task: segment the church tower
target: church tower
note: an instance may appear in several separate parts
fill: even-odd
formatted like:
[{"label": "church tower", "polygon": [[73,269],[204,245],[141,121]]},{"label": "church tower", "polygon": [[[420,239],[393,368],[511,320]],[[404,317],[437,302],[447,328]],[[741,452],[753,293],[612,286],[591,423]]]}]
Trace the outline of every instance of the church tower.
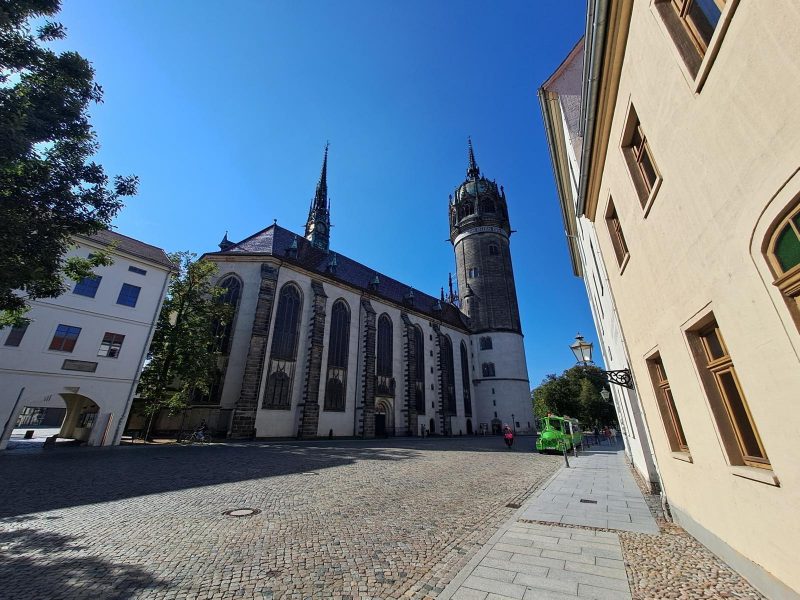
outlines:
[{"label": "church tower", "polygon": [[511,230],[503,187],[483,177],[476,162],[471,140],[469,144],[469,162],[466,179],[456,190],[449,203],[450,226],[450,239],[453,244],[456,259],[458,288],[462,303],[462,309],[470,319],[470,327],[475,332],[499,330],[521,333],[520,321],[509,244]]},{"label": "church tower", "polygon": [[326,144],[322,168],[320,178],[316,188],[315,196],[311,203],[308,219],[306,224],[304,237],[310,241],[314,246],[327,252],[329,248],[330,222],[330,206],[327,187],[327,174],[328,144]]},{"label": "church tower", "polygon": [[476,409],[481,423],[490,424],[491,430],[497,431],[505,422],[517,430],[531,430],[533,417],[524,347],[510,251],[511,230],[504,188],[481,175],[470,139],[466,179],[449,199],[450,239],[453,245],[456,261],[458,289],[462,310],[469,318]]}]

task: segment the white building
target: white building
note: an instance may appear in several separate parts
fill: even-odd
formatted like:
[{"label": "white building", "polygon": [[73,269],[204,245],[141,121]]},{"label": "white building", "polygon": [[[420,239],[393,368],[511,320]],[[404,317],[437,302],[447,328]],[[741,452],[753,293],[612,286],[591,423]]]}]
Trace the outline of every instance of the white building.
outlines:
[{"label": "white building", "polygon": [[28,326],[0,329],[0,423],[4,424],[0,447],[4,450],[20,413],[26,408],[67,408],[59,436],[84,441],[91,445],[110,445],[119,443],[160,308],[174,267],[163,250],[111,231],[102,231],[90,237],[78,237],[67,256],[87,256],[100,249],[110,249],[114,261],[112,265],[95,269],[96,277],[71,284],[71,290],[56,298],[32,300]]},{"label": "white building", "polygon": [[237,308],[235,320],[225,345],[221,382],[212,401],[233,413],[228,433],[233,437],[362,436],[442,434],[453,435],[499,431],[503,423],[513,424],[519,432],[533,428],[532,407],[509,246],[510,227],[504,190],[480,175],[470,144],[468,176],[451,197],[448,207],[450,232],[455,254],[459,293],[452,288],[437,299],[329,249],[330,219],[326,177],[327,153],[303,238],[275,224],[235,244],[224,238],[219,251],[203,256],[219,265],[219,285],[228,289],[227,300]]},{"label": "white building", "polygon": [[[621,370],[629,368],[630,361],[600,249],[594,222],[576,212],[580,174],[580,163],[583,144],[580,121],[584,58],[584,44],[582,39],[554,73],[540,88],[539,95],[557,187],[573,273],[584,281],[604,363],[608,370]],[[649,482],[653,491],[660,491],[660,481],[644,416],[635,390],[612,384],[610,387],[627,455],[644,479]]]}]

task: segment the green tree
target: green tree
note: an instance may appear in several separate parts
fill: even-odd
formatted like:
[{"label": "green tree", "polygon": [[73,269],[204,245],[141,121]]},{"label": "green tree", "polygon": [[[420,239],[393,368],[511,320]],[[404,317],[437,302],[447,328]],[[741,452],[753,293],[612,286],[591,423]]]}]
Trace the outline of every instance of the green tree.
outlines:
[{"label": "green tree", "polygon": [[561,416],[565,415],[578,418],[582,423],[589,425],[596,422],[607,423],[615,420],[613,404],[602,400],[599,392],[607,386],[602,370],[592,365],[577,365],[566,370],[560,375],[551,374],[546,376],[540,385],[532,391],[533,409],[538,418],[550,413]]},{"label": "green tree", "polygon": [[196,261],[194,253],[180,252],[169,256],[180,269],[172,280],[158,320],[150,347],[149,360],[142,374],[138,389],[139,396],[144,399],[144,414],[149,417],[148,435],[154,416],[165,407],[171,414],[184,407],[195,394],[208,394],[217,372],[221,338],[225,327],[232,317],[231,307],[220,300],[225,290],[214,285],[213,280],[217,272],[216,265],[207,261]]},{"label": "green tree", "polygon": [[[135,194],[138,181],[135,176],[117,177],[111,182],[101,166],[90,160],[99,147],[89,121],[89,104],[102,101],[102,89],[94,80],[94,70],[88,61],[75,52],[56,53],[47,47],[47,43],[65,37],[66,31],[61,24],[47,20],[60,10],[60,0],[1,0],[0,5],[0,248],[0,317],[4,323],[18,322],[25,313],[28,299],[58,296],[65,291],[65,276],[77,280],[90,275],[93,267],[108,263],[108,255],[99,255],[93,259],[63,259],[75,235],[89,235],[107,227],[122,205],[121,197]],[[35,29],[31,21],[41,22]]]}]

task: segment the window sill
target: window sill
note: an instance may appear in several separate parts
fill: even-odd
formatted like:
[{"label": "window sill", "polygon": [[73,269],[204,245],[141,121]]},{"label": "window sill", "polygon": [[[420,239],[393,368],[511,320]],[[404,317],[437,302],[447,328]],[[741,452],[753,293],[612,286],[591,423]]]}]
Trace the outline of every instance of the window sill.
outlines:
[{"label": "window sill", "polygon": [[672,458],[678,460],[689,463],[693,463],[693,459],[691,455],[687,452],[676,452],[672,451],[671,454]]},{"label": "window sill", "polygon": [[643,207],[643,217],[646,219],[650,211],[664,179],[659,175]]},{"label": "window sill", "polygon": [[735,476],[763,483],[777,487],[780,487],[779,479],[777,478],[772,470],[746,466],[730,466],[730,472]]}]

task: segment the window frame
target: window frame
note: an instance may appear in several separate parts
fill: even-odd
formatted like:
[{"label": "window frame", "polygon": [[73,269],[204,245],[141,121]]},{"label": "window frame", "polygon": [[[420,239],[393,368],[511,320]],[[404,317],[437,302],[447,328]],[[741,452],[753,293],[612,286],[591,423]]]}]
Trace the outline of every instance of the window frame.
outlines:
[{"label": "window frame", "polygon": [[[94,299],[96,296],[100,284],[102,280],[102,276],[96,275],[94,276],[86,277],[77,282],[76,283],[72,291],[73,294]],[[93,287],[89,284],[92,282],[96,282]],[[84,293],[86,292],[92,292],[90,293]]]},{"label": "window frame", "polygon": [[484,378],[491,378],[496,377],[495,363],[491,362],[485,362],[481,364],[482,370],[482,374]]},{"label": "window frame", "polygon": [[[275,307],[269,344],[269,365],[261,401],[261,408],[272,410],[291,410],[293,399],[293,387],[297,358],[304,300],[300,287],[294,281],[288,281],[281,288],[277,295],[277,303]],[[281,315],[292,318],[294,327],[289,324],[278,326]],[[275,402],[276,399],[285,399],[285,402]],[[286,306],[281,305],[285,300]]]},{"label": "window frame", "polygon": [[[332,304],[328,340],[328,347],[323,410],[329,412],[345,412],[347,403],[347,380],[349,357],[351,314],[349,306],[344,299],[340,298]],[[340,396],[333,394],[340,392]]]},{"label": "window frame", "polygon": [[[81,332],[83,328],[62,324],[58,324],[54,333],[48,346],[48,351],[53,351],[69,353],[73,353]],[[60,344],[56,343],[60,338]],[[68,350],[65,346],[69,346]],[[74,332],[74,338],[72,335]]]},{"label": "window frame", "polygon": [[772,283],[778,291],[786,304],[798,330],[800,333],[800,262],[788,269],[784,269],[776,254],[775,249],[778,239],[787,227],[791,228],[800,240],[800,225],[794,221],[800,219],[800,196],[797,196],[790,202],[780,218],[769,228],[765,237],[764,254],[773,278]]},{"label": "window frame", "polygon": [[[620,141],[620,148],[626,164],[629,177],[636,192],[645,217],[649,214],[655,199],[662,184],[663,178],[654,157],[650,141],[645,133],[640,119],[633,103],[629,102],[628,110]],[[655,174],[654,182],[650,182],[642,165],[642,159],[646,154]],[[639,142],[634,141],[638,134]]]},{"label": "window frame", "polygon": [[[651,0],[651,10],[657,16],[656,20],[666,36],[672,50],[676,55],[678,65],[692,92],[696,94],[700,94],[718,54],[738,4],[740,0],[724,0],[721,14],[710,39],[703,49],[699,46],[689,25],[681,18],[678,8],[673,4],[674,0]],[[719,0],[714,1],[719,5]]]},{"label": "window frame", "polygon": [[605,218],[606,223],[611,241],[620,271],[623,272],[630,258],[630,251],[626,243],[619,216],[612,197],[609,197]]},{"label": "window frame", "polygon": [[658,352],[646,359],[654,390],[656,402],[661,416],[662,422],[669,445],[672,452],[690,456],[690,450],[686,436],[674,399],[671,388],[662,359]]},{"label": "window frame", "polygon": [[[731,465],[770,470],[772,469],[766,449],[736,372],[734,364],[718,323],[713,313],[709,313],[686,333],[716,425]],[[745,425],[751,429],[751,434],[762,456],[748,455],[747,444],[742,430]],[[735,387],[738,399],[731,399],[721,378],[728,374]],[[739,422],[736,416],[737,411],[732,403],[739,402],[747,422]],[[710,342],[712,334],[717,343]]]},{"label": "window frame", "polygon": [[[114,359],[118,359],[126,335],[110,332],[105,332],[96,356]],[[108,347],[105,354],[102,354],[103,349],[106,342]],[[112,355],[112,350],[116,349],[116,352]],[[107,337],[110,338],[107,343]]]},{"label": "window frame", "polygon": [[12,325],[4,341],[4,347],[19,347],[24,338],[30,323],[26,322],[22,325]]},{"label": "window frame", "polygon": [[[139,297],[141,296],[142,287],[127,283],[128,282],[123,282],[122,286],[120,289],[116,303],[118,305],[134,308],[137,306]],[[132,304],[127,301],[122,301],[123,298],[128,299],[131,297],[131,290],[136,289],[136,294],[133,299]]]}]

